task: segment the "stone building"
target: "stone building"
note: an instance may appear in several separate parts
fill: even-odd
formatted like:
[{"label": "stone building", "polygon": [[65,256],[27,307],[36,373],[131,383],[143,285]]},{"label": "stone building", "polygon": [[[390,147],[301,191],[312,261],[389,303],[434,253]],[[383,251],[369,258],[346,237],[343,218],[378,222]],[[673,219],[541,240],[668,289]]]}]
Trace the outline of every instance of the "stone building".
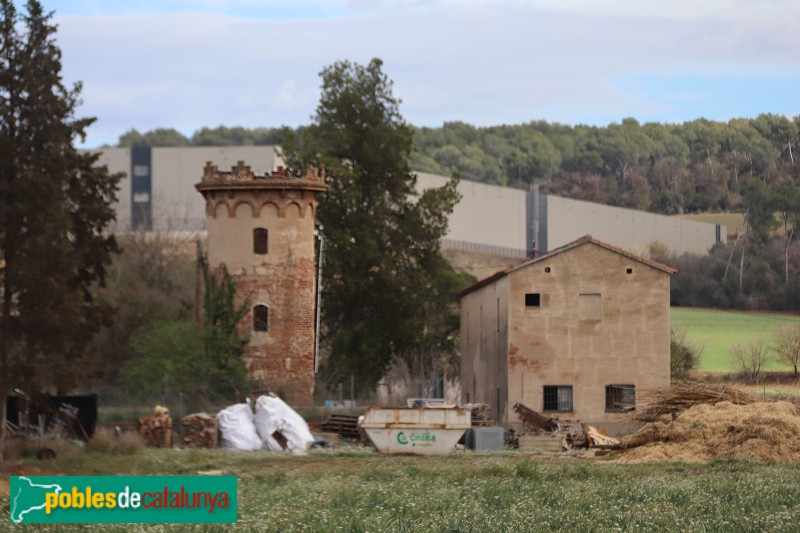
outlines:
[{"label": "stone building", "polygon": [[204,196],[208,231],[208,262],[212,269],[224,263],[236,282],[239,301],[248,301],[250,311],[240,325],[242,332],[250,335],[250,342],[245,348],[245,359],[250,376],[264,382],[268,389],[296,406],[312,404],[316,361],[317,293],[317,256],[315,233],[315,218],[317,207],[317,195],[327,189],[323,172],[311,168],[303,177],[295,177],[281,168],[266,175],[256,175],[242,161],[225,173],[209,162],[205,167],[202,181],[194,187]]},{"label": "stone building", "polygon": [[635,406],[636,391],[655,386],[667,386],[670,381],[670,350],[669,297],[672,268],[625,251],[588,235],[567,245],[499,272],[460,291],[461,311],[461,375],[462,401],[488,403],[499,424],[513,427],[519,423],[512,407],[518,402],[548,415],[580,419],[585,422],[604,423],[619,421]]}]

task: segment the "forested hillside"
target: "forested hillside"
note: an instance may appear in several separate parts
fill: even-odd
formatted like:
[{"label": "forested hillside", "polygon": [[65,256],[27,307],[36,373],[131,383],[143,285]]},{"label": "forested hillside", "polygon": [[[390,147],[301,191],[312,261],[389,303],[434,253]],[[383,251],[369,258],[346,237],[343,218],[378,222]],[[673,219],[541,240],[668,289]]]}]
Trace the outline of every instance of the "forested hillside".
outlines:
[{"label": "forested hillside", "polygon": [[[412,165],[415,170],[447,175],[457,171],[464,179],[527,188],[532,180],[545,191],[569,197],[669,214],[742,208],[742,185],[752,176],[770,185],[789,179],[796,181],[800,176],[797,161],[797,144],[800,139],[800,116],[792,120],[780,115],[761,115],[754,119],[738,119],[725,123],[700,119],[680,124],[639,124],[634,118],[604,127],[564,125],[539,121],[526,124],[478,128],[462,122],[449,122],[438,128],[416,128]],[[133,129],[121,136],[119,146],[187,146],[280,144],[281,133],[277,128],[218,127],[198,130],[189,138],[172,129],[160,129],[142,134]]]}]

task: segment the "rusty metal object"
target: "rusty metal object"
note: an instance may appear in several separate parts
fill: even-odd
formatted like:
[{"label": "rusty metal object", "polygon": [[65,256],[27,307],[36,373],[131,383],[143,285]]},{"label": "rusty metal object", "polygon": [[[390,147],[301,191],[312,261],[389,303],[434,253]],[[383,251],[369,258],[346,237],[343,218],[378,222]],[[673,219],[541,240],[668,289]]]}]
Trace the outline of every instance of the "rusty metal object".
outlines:
[{"label": "rusty metal object", "polygon": [[471,427],[471,410],[464,408],[378,408],[372,407],[367,410],[359,427],[365,430],[366,434],[378,450],[384,453],[426,455],[444,455],[450,452],[467,429]]}]

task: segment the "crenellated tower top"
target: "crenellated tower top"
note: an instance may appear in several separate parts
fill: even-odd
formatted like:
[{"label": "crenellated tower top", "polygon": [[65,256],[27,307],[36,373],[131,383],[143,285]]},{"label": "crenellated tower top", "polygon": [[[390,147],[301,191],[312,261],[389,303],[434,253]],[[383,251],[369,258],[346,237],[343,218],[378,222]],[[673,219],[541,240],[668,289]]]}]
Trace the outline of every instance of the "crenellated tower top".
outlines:
[{"label": "crenellated tower top", "polygon": [[328,187],[325,181],[325,172],[324,167],[318,168],[309,166],[303,176],[297,177],[282,167],[268,174],[260,175],[253,173],[250,166],[241,161],[232,167],[230,171],[220,171],[218,166],[208,161],[204,168],[202,181],[194,187],[203,194],[207,191],[264,190],[279,190],[283,189],[296,190],[307,190],[319,192],[327,191]]}]

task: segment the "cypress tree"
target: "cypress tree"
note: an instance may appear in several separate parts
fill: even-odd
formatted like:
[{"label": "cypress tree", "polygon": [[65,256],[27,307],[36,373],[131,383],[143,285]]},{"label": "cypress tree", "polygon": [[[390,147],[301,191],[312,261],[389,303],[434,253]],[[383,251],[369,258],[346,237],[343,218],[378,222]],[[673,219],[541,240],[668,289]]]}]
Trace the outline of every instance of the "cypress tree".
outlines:
[{"label": "cypress tree", "polygon": [[[119,248],[107,229],[114,218],[113,205],[120,176],[110,175],[105,167],[95,168],[98,155],[79,152],[74,145],[94,119],[76,117],[81,89],[80,82],[68,88],[61,77],[61,52],[55,41],[56,26],[38,0],[28,0],[24,13],[17,12],[11,0],[0,0],[0,218],[0,277],[2,281],[0,312],[0,396],[5,414],[5,398],[10,387],[64,391],[74,387],[85,370],[79,363],[84,347],[108,313],[93,297],[93,287],[104,284],[105,269]],[[4,424],[0,424],[0,447],[2,442]]]}]

